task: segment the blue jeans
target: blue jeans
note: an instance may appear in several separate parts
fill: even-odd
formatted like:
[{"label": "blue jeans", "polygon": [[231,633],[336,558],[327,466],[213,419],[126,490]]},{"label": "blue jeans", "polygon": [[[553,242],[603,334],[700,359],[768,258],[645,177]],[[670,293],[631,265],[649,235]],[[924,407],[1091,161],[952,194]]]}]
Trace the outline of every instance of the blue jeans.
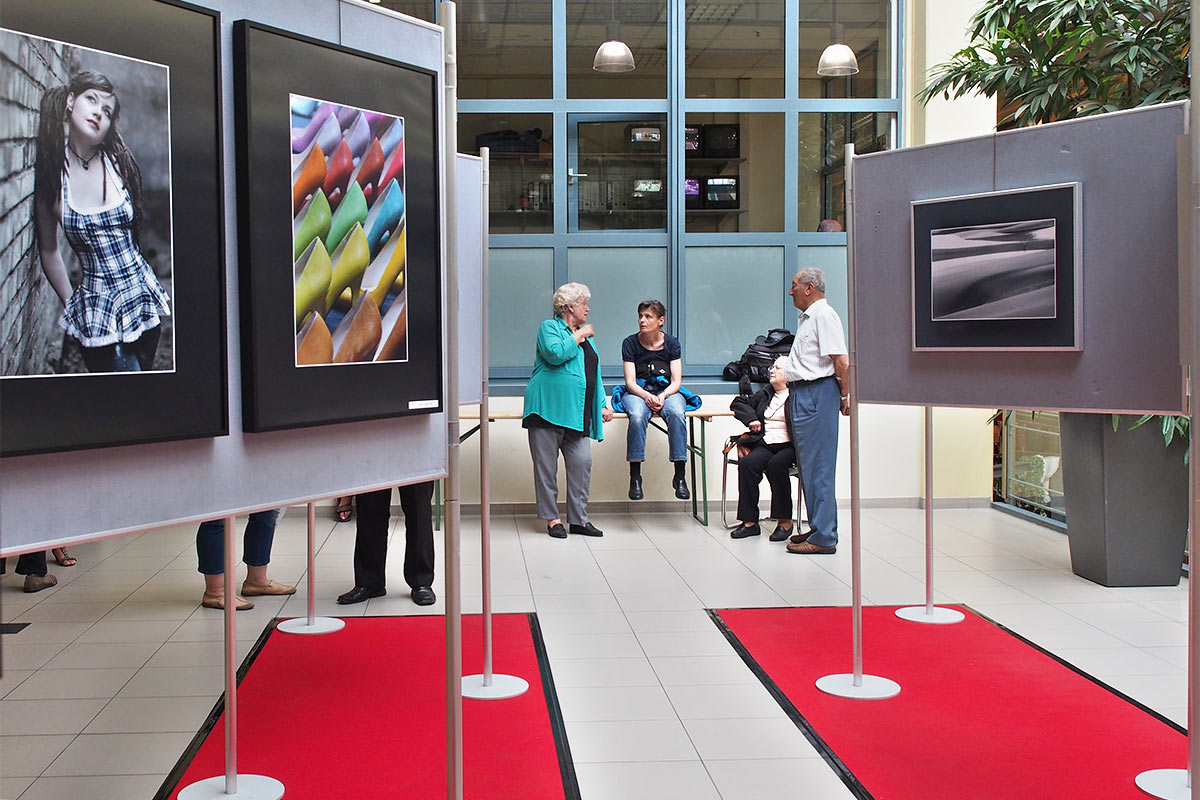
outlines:
[{"label": "blue jeans", "polygon": [[[244,533],[243,546],[243,562],[249,566],[263,566],[269,563],[276,521],[280,511],[277,509],[250,514]],[[196,538],[199,572],[208,575],[224,574],[224,550],[223,519],[204,521],[199,526]]]},{"label": "blue jeans", "polygon": [[[628,416],[627,443],[627,453],[626,460],[630,462],[640,462],[645,460],[645,444],[648,426],[652,413],[642,398],[628,391],[621,398]],[[685,421],[686,404],[681,394],[675,393],[667,397],[659,414],[667,423],[669,447],[669,460],[673,462],[687,461],[687,437]]]},{"label": "blue jeans", "polygon": [[818,546],[835,546],[838,541],[837,507],[835,493],[836,466],[839,432],[840,394],[837,382],[832,376],[795,387],[789,384],[790,391],[787,403],[787,416],[808,511],[811,531],[808,541]]}]

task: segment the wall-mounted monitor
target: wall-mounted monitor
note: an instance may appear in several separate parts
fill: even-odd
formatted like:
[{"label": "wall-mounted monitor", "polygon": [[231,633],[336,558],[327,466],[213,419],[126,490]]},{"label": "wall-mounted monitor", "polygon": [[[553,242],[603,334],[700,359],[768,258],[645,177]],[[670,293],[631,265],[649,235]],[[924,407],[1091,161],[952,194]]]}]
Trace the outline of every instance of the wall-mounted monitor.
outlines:
[{"label": "wall-mounted monitor", "polygon": [[685,190],[685,209],[696,209],[703,208],[702,179],[698,178],[685,178],[684,186]]},{"label": "wall-mounted monitor", "polygon": [[739,178],[730,176],[718,176],[704,179],[703,203],[705,208],[724,209],[735,209],[739,207]]},{"label": "wall-mounted monitor", "polygon": [[702,132],[703,144],[703,155],[707,158],[726,158],[731,159],[740,157],[740,126],[736,124],[711,124],[703,126]]},{"label": "wall-mounted monitor", "polygon": [[627,149],[631,153],[662,153],[663,129],[661,125],[656,123],[637,123],[626,126]]},{"label": "wall-mounted monitor", "polygon": [[701,143],[701,127],[696,125],[690,125],[684,127],[684,149],[686,157],[696,157],[701,156],[702,152]]}]

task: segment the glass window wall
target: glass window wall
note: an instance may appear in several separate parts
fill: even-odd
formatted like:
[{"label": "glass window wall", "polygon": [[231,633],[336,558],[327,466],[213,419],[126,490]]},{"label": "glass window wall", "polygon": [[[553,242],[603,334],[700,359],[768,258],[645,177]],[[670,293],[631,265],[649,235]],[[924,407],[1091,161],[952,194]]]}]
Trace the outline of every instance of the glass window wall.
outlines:
[{"label": "glass window wall", "polygon": [[784,159],[784,113],[713,114],[691,113],[686,116],[685,137],[685,181],[684,190],[685,230],[690,233],[713,232],[781,232],[785,229],[783,203],[786,176],[780,167]]},{"label": "glass window wall", "polygon": [[658,299],[668,306],[668,330],[673,330],[667,282],[667,252],[665,248],[636,247],[632,248],[573,248],[568,251],[568,280],[586,284],[591,292],[589,321],[596,330],[595,345],[606,374],[621,374],[621,344],[624,338],[637,332],[637,303],[647,299]]},{"label": "glass window wall", "polygon": [[489,253],[489,361],[492,368],[532,368],[538,328],[542,321],[553,317],[552,300],[554,289],[554,251],[550,248],[490,248]]},{"label": "glass window wall", "polygon": [[[883,98],[892,96],[892,2],[888,0],[801,0],[799,27],[799,96],[809,98]],[[852,48],[857,58],[859,71],[856,75],[840,78],[829,78],[816,74],[821,53],[836,37]]]},{"label": "glass window wall", "polygon": [[685,0],[686,97],[710,97],[733,98],[762,97],[782,97],[784,93],[784,27],[785,3],[781,0],[745,0],[741,2],[713,3],[700,0]]},{"label": "glass window wall", "polygon": [[651,115],[634,119],[595,121],[580,121],[576,124],[577,138],[578,169],[574,184],[577,193],[578,231],[611,230],[666,230],[668,184],[666,179],[668,138],[664,118]]},{"label": "glass window wall", "polygon": [[553,193],[554,187],[552,129],[552,117],[548,114],[459,114],[458,119],[459,152],[478,154],[481,147],[490,147],[490,209],[489,220],[491,233],[549,233],[553,231]]},{"label": "glass window wall", "polygon": [[457,4],[458,48],[458,97],[463,98],[550,98],[553,88],[552,43],[552,0],[460,0]]},{"label": "glass window wall", "polygon": [[[616,0],[566,0],[566,28],[567,96],[573,98],[667,98],[667,6],[665,0],[640,0],[636,2]],[[635,63],[634,71],[620,73],[597,72],[592,67],[597,49],[615,29],[615,31],[631,50]]]},{"label": "glass window wall", "polygon": [[784,251],[782,247],[705,247],[686,247],[686,279],[683,285],[686,313],[683,323],[684,366],[686,371],[696,365],[712,366],[717,373],[728,362],[739,358],[756,336],[782,324],[785,317],[785,298]]},{"label": "glass window wall", "polygon": [[862,113],[799,114],[798,161],[798,231],[844,232],[845,216],[844,159],[848,133],[858,155],[892,148],[895,128],[895,114],[879,112]]}]

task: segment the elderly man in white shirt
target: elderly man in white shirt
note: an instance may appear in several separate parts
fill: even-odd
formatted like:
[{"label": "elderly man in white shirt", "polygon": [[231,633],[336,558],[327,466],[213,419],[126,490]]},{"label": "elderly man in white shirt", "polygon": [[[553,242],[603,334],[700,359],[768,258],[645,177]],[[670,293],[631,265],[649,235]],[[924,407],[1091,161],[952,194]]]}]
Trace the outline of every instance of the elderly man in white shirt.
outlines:
[{"label": "elderly man in white shirt", "polygon": [[821,269],[807,268],[794,275],[789,293],[796,308],[800,310],[797,332],[786,365],[789,392],[788,419],[809,514],[810,531],[792,534],[787,552],[801,554],[835,554],[838,537],[835,479],[839,426],[838,413],[849,415],[849,360],[844,331],[839,315],[825,299],[825,279]]}]

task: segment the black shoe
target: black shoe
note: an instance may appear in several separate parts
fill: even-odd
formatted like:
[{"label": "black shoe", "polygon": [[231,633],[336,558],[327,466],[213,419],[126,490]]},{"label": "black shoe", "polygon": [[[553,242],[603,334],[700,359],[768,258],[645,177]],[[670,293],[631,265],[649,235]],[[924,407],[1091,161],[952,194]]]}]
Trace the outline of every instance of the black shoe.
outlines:
[{"label": "black shoe", "polygon": [[346,605],[359,603],[371,598],[382,596],[386,594],[385,588],[377,588],[373,589],[356,585],[353,589],[341,595],[337,599],[337,603]]},{"label": "black shoe", "polygon": [[756,523],[751,526],[740,525],[729,532],[732,539],[741,539],[761,535],[761,529],[760,524]]},{"label": "black shoe", "polygon": [[788,539],[792,532],[792,528],[785,528],[778,524],[768,539],[772,542],[780,542]]},{"label": "black shoe", "polygon": [[675,493],[676,498],[683,500],[688,500],[691,496],[685,480],[683,477],[672,478],[672,483]]},{"label": "black shoe", "polygon": [[568,534],[561,522],[552,526],[548,524],[547,527],[548,534],[553,538],[567,538]]},{"label": "black shoe", "polygon": [[642,485],[642,475],[630,476],[628,496],[630,500],[641,500],[644,496]]},{"label": "black shoe", "polygon": [[809,531],[801,533],[794,533],[789,536],[789,542],[798,544],[805,542],[811,534],[811,528]]},{"label": "black shoe", "polygon": [[419,586],[412,589],[410,595],[414,603],[419,606],[427,606],[436,603],[436,595],[430,586]]},{"label": "black shoe", "polygon": [[603,531],[597,528],[589,521],[583,525],[570,524],[569,528],[569,532],[573,534],[579,534],[589,536],[598,537],[603,536]]}]

